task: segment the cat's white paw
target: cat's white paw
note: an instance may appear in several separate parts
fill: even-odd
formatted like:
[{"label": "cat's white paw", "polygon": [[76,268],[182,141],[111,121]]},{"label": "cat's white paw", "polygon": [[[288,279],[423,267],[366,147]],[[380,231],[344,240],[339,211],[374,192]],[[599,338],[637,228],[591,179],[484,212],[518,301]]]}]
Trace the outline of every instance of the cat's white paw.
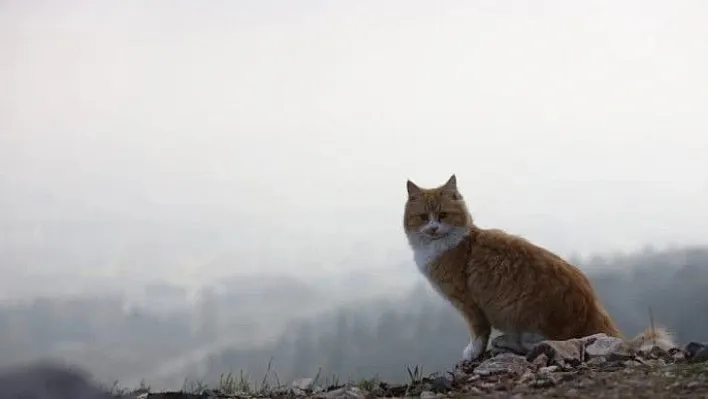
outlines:
[{"label": "cat's white paw", "polygon": [[477,338],[472,338],[467,346],[464,348],[462,356],[464,361],[471,361],[476,359],[480,357],[484,352],[486,348],[486,342],[481,339]]}]

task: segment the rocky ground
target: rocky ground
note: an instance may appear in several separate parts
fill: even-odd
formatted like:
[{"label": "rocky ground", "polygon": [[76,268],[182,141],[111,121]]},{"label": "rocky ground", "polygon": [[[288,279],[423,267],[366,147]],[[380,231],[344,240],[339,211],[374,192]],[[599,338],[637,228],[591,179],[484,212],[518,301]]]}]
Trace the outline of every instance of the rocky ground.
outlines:
[{"label": "rocky ground", "polygon": [[417,378],[413,375],[413,382],[405,385],[374,384],[366,386],[338,386],[325,388],[316,386],[311,378],[298,380],[290,387],[283,387],[260,394],[226,394],[215,391],[206,391],[201,394],[171,393],[145,393],[139,397],[147,399],[207,399],[268,397],[273,398],[379,398],[383,397],[458,398],[466,397],[517,398],[580,397],[605,398],[685,398],[708,397],[708,343],[691,343],[684,348],[663,351],[656,347],[644,352],[632,352],[618,339],[599,334],[589,337],[564,341],[545,341],[538,344],[524,355],[507,352],[495,353],[489,352],[479,361],[462,363],[446,374]]},{"label": "rocky ground", "polygon": [[124,399],[181,399],[324,398],[380,398],[384,397],[459,398],[466,397],[508,398],[588,397],[595,398],[685,398],[708,397],[708,343],[691,343],[682,349],[676,348],[666,351],[653,346],[650,350],[637,352],[629,350],[622,340],[601,334],[564,341],[543,341],[526,349],[523,355],[493,344],[496,350],[488,352],[480,361],[461,363],[443,375],[422,376],[415,370],[411,372],[411,383],[404,385],[393,385],[382,382],[367,381],[354,385],[319,387],[314,378],[304,378],[296,381],[290,386],[264,390],[258,393],[240,391],[233,387],[227,392],[206,390],[198,394],[180,392],[136,393],[118,396],[110,394],[88,383],[88,377],[80,371],[61,365],[41,365],[0,370],[0,399],[107,399],[120,397]]}]

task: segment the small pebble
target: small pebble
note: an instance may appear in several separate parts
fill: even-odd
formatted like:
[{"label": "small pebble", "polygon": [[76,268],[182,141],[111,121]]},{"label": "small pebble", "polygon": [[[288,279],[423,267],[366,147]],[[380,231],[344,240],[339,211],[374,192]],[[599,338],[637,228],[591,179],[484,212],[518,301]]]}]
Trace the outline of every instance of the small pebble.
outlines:
[{"label": "small pebble", "polygon": [[436,398],[441,396],[443,396],[430,391],[424,391],[420,393],[420,398],[423,399],[429,399]]},{"label": "small pebble", "polygon": [[560,369],[557,365],[553,365],[551,366],[542,367],[538,370],[539,372],[540,373],[552,373],[557,371]]}]

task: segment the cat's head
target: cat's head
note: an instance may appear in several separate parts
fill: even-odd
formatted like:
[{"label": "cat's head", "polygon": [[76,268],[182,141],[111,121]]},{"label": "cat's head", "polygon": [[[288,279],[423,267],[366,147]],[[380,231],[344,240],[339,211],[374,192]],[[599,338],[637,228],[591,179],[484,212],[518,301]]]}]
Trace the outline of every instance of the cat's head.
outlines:
[{"label": "cat's head", "polygon": [[407,235],[414,235],[427,240],[436,240],[447,236],[452,233],[459,233],[466,230],[472,224],[472,220],[462,196],[458,189],[454,173],[445,184],[435,188],[421,188],[411,181],[407,181],[408,198],[405,205],[404,218],[404,227]]}]

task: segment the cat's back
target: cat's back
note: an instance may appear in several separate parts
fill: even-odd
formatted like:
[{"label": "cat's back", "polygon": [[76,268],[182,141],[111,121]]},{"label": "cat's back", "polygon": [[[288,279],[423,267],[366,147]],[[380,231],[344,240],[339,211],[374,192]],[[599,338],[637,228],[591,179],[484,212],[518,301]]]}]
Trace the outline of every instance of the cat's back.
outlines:
[{"label": "cat's back", "polygon": [[554,253],[519,236],[507,233],[499,229],[480,229],[474,232],[469,262],[470,284],[475,297],[493,323],[499,328],[512,331],[521,330],[539,331],[554,339],[581,335],[588,331],[614,333],[614,328],[599,305],[590,281],[581,270]]},{"label": "cat's back", "polygon": [[518,267],[517,273],[522,273],[526,271],[535,273],[540,272],[569,272],[577,268],[558,255],[543,247],[535,244],[520,235],[511,234],[501,229],[493,228],[489,229],[475,228],[471,231],[470,238],[472,242],[469,258],[469,263],[479,263],[489,265],[498,265],[502,267]]}]

